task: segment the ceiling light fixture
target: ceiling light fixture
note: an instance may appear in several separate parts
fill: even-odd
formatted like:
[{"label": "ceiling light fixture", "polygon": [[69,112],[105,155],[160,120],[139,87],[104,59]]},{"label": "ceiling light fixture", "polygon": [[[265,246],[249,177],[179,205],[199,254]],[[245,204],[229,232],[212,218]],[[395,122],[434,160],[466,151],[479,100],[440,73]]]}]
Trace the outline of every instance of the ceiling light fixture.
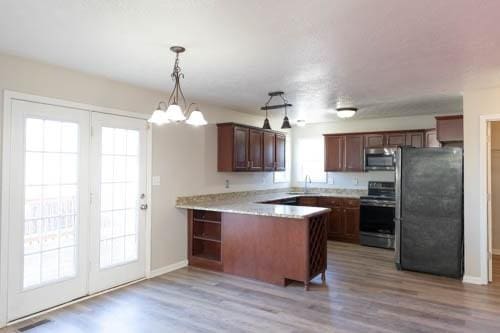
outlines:
[{"label": "ceiling light fixture", "polygon": [[[188,124],[195,126],[202,126],[207,124],[207,122],[195,103],[187,104],[180,85],[180,79],[185,77],[184,76],[179,65],[179,54],[184,52],[185,48],[181,46],[173,46],[169,49],[176,54],[173,70],[171,77],[174,82],[174,87],[170,95],[168,102],[160,101],[156,110],[148,120],[148,122],[161,125],[171,122],[181,122],[185,121]],[[191,113],[190,111],[193,106],[194,109]]]},{"label": "ceiling light fixture", "polygon": [[296,121],[297,126],[302,127],[304,127],[306,125],[306,121],[302,119],[300,119]]},{"label": "ceiling light fixture", "polygon": [[[266,111],[266,117],[264,121],[263,128],[264,129],[271,129],[268,117],[268,110],[278,109],[285,108],[285,117],[283,118],[283,122],[281,128],[282,129],[287,129],[291,128],[290,122],[287,113],[287,107],[291,107],[293,105],[288,103],[288,102],[284,96],[283,97],[284,93],[283,91],[277,91],[273,92],[269,92],[268,95],[270,96],[266,103],[265,104],[261,109]],[[275,96],[279,96],[282,100],[283,104],[272,105],[268,105]]]},{"label": "ceiling light fixture", "polygon": [[337,116],[341,118],[348,118],[353,117],[356,113],[358,109],[354,107],[337,107]]}]

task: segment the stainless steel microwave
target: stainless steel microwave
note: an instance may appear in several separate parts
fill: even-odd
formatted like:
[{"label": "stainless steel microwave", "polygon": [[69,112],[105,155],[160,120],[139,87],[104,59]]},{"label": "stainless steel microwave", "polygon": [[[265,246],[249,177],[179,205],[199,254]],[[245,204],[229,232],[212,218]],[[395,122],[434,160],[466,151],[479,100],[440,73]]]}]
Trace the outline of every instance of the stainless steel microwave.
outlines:
[{"label": "stainless steel microwave", "polygon": [[366,148],[364,156],[364,167],[365,171],[390,171],[395,170],[396,159],[395,155],[397,148]]}]

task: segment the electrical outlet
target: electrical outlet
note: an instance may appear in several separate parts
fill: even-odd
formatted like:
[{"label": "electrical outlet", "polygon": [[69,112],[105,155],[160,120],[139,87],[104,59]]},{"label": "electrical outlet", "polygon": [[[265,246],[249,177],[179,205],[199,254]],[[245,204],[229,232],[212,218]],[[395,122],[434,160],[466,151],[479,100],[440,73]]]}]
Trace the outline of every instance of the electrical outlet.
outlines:
[{"label": "electrical outlet", "polygon": [[152,186],[160,186],[161,182],[161,180],[160,176],[152,176],[152,183],[151,181]]},{"label": "electrical outlet", "polygon": [[225,187],[226,189],[230,188],[230,183],[228,179],[226,179],[225,182]]},{"label": "electrical outlet", "polygon": [[359,181],[358,177],[354,177],[353,180],[353,184],[355,185],[359,185]]}]

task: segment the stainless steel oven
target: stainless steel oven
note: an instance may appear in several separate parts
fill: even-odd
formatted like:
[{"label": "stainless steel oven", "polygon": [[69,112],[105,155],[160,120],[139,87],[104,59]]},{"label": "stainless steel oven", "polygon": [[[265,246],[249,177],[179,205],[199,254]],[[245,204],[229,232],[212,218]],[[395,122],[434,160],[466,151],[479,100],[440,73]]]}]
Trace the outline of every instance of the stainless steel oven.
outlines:
[{"label": "stainless steel oven", "polygon": [[394,248],[395,225],[394,221],[395,211],[394,182],[375,182],[369,181],[368,196],[362,196],[360,203],[360,244],[365,245],[386,248]]},{"label": "stainless steel oven", "polygon": [[395,156],[396,148],[366,148],[364,156],[364,167],[365,171],[391,171],[395,170],[395,165],[396,161]]}]

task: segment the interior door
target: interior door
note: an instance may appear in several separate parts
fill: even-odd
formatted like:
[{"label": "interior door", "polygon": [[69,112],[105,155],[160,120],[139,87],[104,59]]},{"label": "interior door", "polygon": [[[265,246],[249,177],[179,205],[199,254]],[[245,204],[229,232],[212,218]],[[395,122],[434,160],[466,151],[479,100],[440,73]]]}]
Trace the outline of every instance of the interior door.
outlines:
[{"label": "interior door", "polygon": [[91,186],[91,258],[89,286],[90,293],[110,288],[145,276],[145,227],[147,203],[146,190],[146,170],[147,124],[145,120],[98,113],[92,113]]},{"label": "interior door", "polygon": [[87,293],[87,253],[88,235],[86,222],[88,218],[88,166],[89,128],[89,112],[81,110],[25,101],[14,100],[12,104],[10,182],[8,281],[8,317],[9,321],[43,310],[82,296]]}]

